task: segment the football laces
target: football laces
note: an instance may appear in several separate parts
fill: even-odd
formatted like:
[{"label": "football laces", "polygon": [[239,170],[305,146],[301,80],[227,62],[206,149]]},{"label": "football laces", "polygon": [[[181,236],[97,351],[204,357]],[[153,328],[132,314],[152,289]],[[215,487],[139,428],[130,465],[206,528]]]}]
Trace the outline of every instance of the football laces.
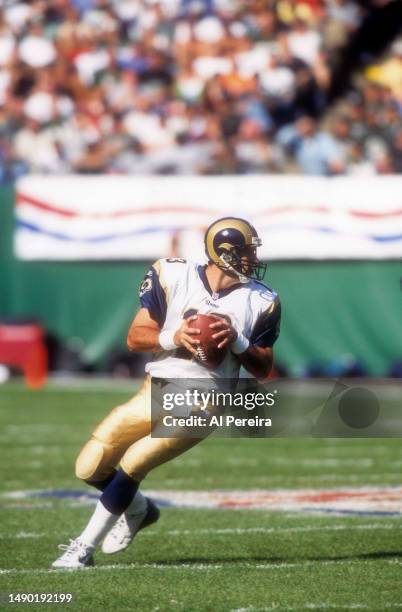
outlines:
[{"label": "football laces", "polygon": [[205,352],[202,346],[198,346],[196,350],[196,358],[203,362],[205,362],[207,361],[207,357]]}]

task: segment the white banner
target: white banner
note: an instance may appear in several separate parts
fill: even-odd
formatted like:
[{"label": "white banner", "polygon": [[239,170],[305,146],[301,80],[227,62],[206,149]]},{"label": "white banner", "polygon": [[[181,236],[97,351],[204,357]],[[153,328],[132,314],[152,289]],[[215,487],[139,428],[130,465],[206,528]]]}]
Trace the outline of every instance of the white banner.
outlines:
[{"label": "white banner", "polygon": [[17,183],[15,251],[18,257],[27,260],[150,260],[173,255],[199,260],[203,252],[203,235],[206,227],[215,219],[226,216],[244,217],[254,224],[263,241],[259,254],[262,259],[402,259],[402,176],[333,178],[290,176],[245,176],[205,177],[69,176],[57,177],[27,176]]}]

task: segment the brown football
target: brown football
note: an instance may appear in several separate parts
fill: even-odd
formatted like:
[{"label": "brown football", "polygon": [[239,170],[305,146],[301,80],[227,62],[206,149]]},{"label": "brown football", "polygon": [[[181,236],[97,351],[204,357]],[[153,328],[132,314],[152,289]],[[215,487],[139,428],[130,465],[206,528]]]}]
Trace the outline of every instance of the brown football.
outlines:
[{"label": "brown football", "polygon": [[213,333],[218,333],[219,329],[211,329],[209,324],[216,322],[217,320],[214,316],[203,314],[197,314],[197,319],[189,322],[189,327],[200,329],[201,333],[196,337],[201,341],[197,351],[196,359],[204,366],[211,369],[218,367],[222,363],[227,351],[227,347],[218,348],[218,344],[223,338],[217,339],[212,338]]}]

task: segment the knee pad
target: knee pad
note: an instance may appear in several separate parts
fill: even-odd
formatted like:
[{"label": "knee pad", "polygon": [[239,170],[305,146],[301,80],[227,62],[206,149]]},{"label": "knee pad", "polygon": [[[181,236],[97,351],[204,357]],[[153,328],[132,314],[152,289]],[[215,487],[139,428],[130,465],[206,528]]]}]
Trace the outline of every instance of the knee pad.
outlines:
[{"label": "knee pad", "polygon": [[113,470],[115,465],[115,449],[111,446],[93,437],[82,449],[76,461],[75,472],[77,478],[87,481],[101,481],[108,477]]}]

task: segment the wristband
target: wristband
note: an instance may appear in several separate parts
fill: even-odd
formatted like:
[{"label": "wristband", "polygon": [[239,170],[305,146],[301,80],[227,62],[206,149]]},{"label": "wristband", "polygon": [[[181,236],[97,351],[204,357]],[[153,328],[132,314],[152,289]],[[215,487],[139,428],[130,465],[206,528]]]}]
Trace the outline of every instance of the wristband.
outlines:
[{"label": "wristband", "polygon": [[176,332],[171,330],[165,330],[160,333],[159,338],[159,343],[164,350],[169,351],[177,348],[177,346],[174,341],[174,336]]},{"label": "wristband", "polygon": [[250,344],[249,340],[243,335],[244,334],[239,333],[237,339],[231,345],[231,349],[234,354],[240,354],[245,352],[248,348]]}]

